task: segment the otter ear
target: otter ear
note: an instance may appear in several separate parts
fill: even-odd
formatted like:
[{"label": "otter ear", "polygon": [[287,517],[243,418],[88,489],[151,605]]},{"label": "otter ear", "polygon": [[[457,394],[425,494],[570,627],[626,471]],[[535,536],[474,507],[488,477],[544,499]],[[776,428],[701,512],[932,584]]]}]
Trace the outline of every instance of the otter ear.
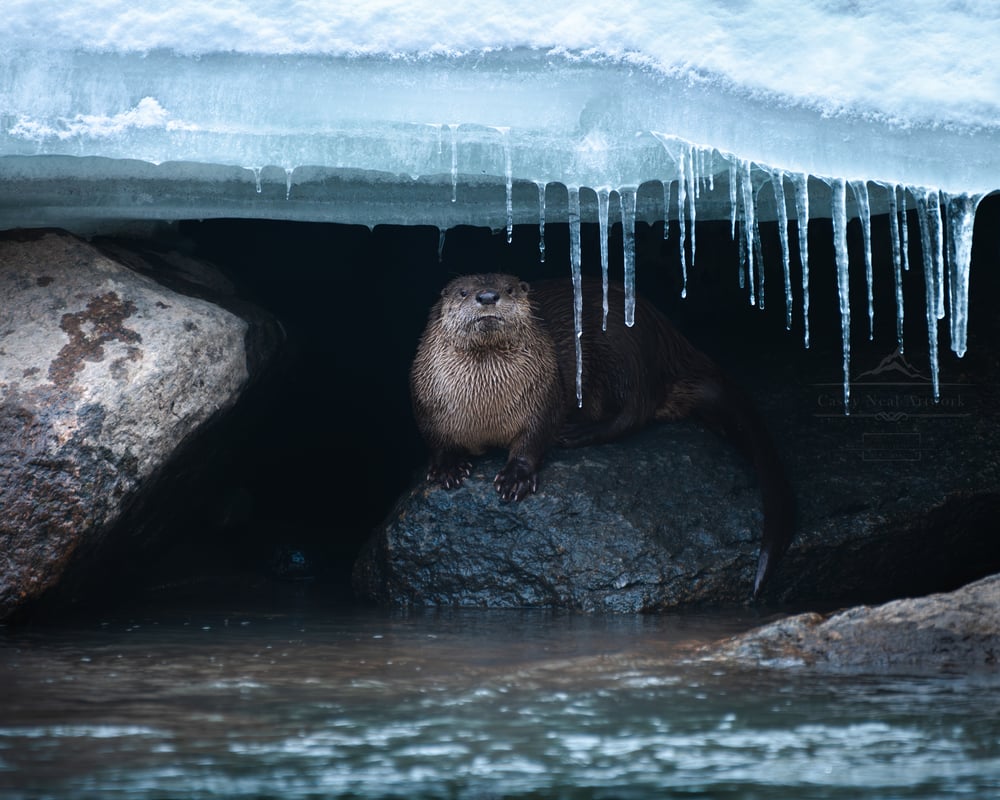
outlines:
[{"label": "otter ear", "polygon": [[446,287],[441,290],[441,297],[447,297],[449,292],[447,285]]},{"label": "otter ear", "polygon": [[522,292],[527,294],[530,288],[529,283],[525,281],[521,281],[519,285]]}]

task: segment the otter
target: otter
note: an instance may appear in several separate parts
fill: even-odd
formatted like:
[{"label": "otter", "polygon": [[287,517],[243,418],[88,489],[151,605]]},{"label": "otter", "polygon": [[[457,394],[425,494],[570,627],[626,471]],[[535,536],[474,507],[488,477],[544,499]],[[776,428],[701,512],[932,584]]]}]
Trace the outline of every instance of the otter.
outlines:
[{"label": "otter", "polygon": [[[528,283],[505,273],[459,276],[448,283],[432,308],[411,367],[409,384],[416,423],[431,453],[427,478],[448,489],[460,486],[471,473],[470,458],[494,447],[508,449],[508,459],[493,481],[502,501],[519,501],[537,490],[539,467],[551,446],[575,447],[613,441],[656,420],[697,419],[728,436],[755,466],[761,490],[764,515],[763,535],[752,595],[755,600],[791,540],[793,524],[792,491],[772,439],[749,397],[706,355],[697,349],[646,298],[636,296],[634,327],[627,327],[621,314],[608,314],[606,330],[602,330],[603,292],[600,280],[582,280],[582,406],[577,403],[573,283],[570,279]],[[625,299],[623,287],[611,283],[608,304],[621,309]]]}]

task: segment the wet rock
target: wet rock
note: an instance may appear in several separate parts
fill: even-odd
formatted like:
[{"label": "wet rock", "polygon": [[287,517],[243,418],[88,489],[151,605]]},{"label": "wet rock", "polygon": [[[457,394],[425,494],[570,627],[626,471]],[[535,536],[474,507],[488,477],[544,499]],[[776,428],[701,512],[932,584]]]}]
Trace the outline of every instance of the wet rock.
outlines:
[{"label": "wet rock", "polygon": [[728,444],[691,423],[661,425],[616,444],[551,452],[541,473],[538,493],[518,503],[501,503],[491,481],[503,462],[498,456],[476,460],[472,476],[460,490],[448,491],[424,482],[405,495],[382,527],[373,535],[355,565],[355,589],[364,597],[391,604],[503,607],[541,606],[626,612],[655,610],[713,599],[723,602],[743,602],[750,596],[762,521],[755,478]]},{"label": "wet rock", "polygon": [[[500,503],[491,482],[503,462],[497,457],[477,460],[468,485],[452,493],[421,482],[407,493],[362,550],[354,568],[354,588],[362,597],[384,604],[502,607],[540,606],[629,612],[663,610],[695,605],[745,603],[749,599],[762,522],[756,478],[726,441],[688,422],[657,425],[623,441],[597,447],[552,452],[541,472],[539,493],[517,504]],[[764,601],[819,605],[865,603],[948,590],[1000,569],[998,459],[1000,432],[989,384],[962,389],[967,412],[959,416],[937,411],[920,419],[925,457],[902,461],[871,458],[857,446],[877,437],[912,440],[913,421],[886,423],[862,415],[814,414],[807,395],[816,389],[788,377],[754,389],[785,458],[797,497],[798,515],[795,539],[764,592]]]},{"label": "wet rock", "polygon": [[[836,297],[815,294],[835,284],[815,282],[812,345],[808,350],[780,324],[775,332],[763,330],[758,310],[748,309],[742,292],[731,305],[721,305],[717,293],[695,293],[673,313],[693,343],[711,355],[755,399],[785,463],[797,504],[795,539],[764,591],[763,602],[826,609],[948,591],[1000,570],[1000,373],[1000,318],[985,305],[971,319],[969,350],[962,359],[940,347],[940,399],[934,400],[924,329],[908,337],[905,354],[898,350],[892,303],[881,317],[886,332],[870,341],[861,332],[852,344],[850,414],[844,408],[843,365]],[[363,597],[388,604],[510,606],[541,605],[593,610],[650,611],[700,604],[742,603],[748,600],[761,527],[756,479],[728,444],[694,424],[663,423],[625,441],[574,451],[552,451],[541,471],[539,493],[514,506],[502,505],[490,486],[501,459],[479,459],[469,487],[450,493],[419,482],[373,535],[355,565],[355,587]],[[925,287],[919,281],[910,291],[919,302]],[[736,287],[727,271],[716,285]],[[980,282],[977,298],[994,288]]]},{"label": "wet rock", "polygon": [[1000,574],[979,580],[955,591],[914,599],[897,600],[880,606],[859,606],[827,617],[814,613],[796,615],[733,638],[703,653],[706,659],[751,666],[806,666],[822,670],[894,672],[926,671],[937,672],[988,670],[1000,670]]},{"label": "wet rock", "polygon": [[[166,270],[135,251],[126,258],[110,258],[83,240],[58,231],[7,232],[0,240],[0,591],[0,620],[30,606],[71,571],[100,575],[103,555],[109,545],[144,536],[143,504],[178,455],[208,423],[232,406],[273,349],[276,333],[258,320],[252,322],[194,295],[200,291],[180,269]],[[121,263],[125,260],[149,274],[172,274],[175,282],[187,286],[186,295],[173,291]],[[166,480],[179,485],[176,473]]]}]

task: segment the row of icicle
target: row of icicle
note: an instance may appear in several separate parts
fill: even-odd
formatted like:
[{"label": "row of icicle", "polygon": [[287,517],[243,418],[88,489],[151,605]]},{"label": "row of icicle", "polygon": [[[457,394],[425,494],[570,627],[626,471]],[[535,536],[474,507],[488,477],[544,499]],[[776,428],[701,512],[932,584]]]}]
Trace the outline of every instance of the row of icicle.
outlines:
[{"label": "row of icicle", "polygon": [[[703,166],[717,156],[728,162],[732,237],[739,243],[739,286],[748,290],[750,304],[764,309],[765,287],[757,209],[760,188],[770,182],[774,194],[783,266],[786,328],[791,330],[794,310],[785,186],[786,178],[794,190],[802,282],[802,313],[805,348],[809,347],[809,292],[808,229],[810,212],[807,175],[774,169],[680,141],[673,137],[660,137],[678,167],[677,198],[682,285],[681,294],[685,298],[689,265],[693,268],[696,252],[696,202],[703,188],[714,190],[714,174]],[[938,322],[950,314],[950,347],[961,358],[966,350],[969,277],[974,219],[982,194],[950,195],[935,189],[871,182],[886,193],[894,269],[897,345],[902,354],[904,312],[902,275],[908,268],[907,195],[911,199],[917,215],[926,292],[926,316],[933,399],[939,401]],[[829,186],[843,347],[843,394],[845,415],[850,412],[850,333],[851,325],[847,237],[847,189],[853,193],[863,233],[869,339],[874,338],[874,308],[870,202],[868,181],[818,178]],[[605,287],[604,320],[607,325],[608,221],[611,193],[618,194],[623,231],[623,253],[626,325],[634,325],[636,187],[602,187],[592,190],[597,194],[603,282]],[[568,186],[571,268],[575,293],[574,312],[577,346],[577,402],[582,405],[581,317],[580,186]],[[544,261],[545,182],[539,182],[540,251]],[[664,238],[669,237],[669,211],[674,181],[664,181]],[[508,178],[508,242],[512,231],[510,182]],[[755,189],[752,178],[754,171],[769,178]]]},{"label": "row of icicle", "polygon": [[[731,233],[739,248],[739,282],[748,292],[750,305],[765,308],[765,287],[757,209],[759,191],[769,183],[774,195],[783,266],[786,328],[791,329],[794,310],[785,186],[787,181],[793,189],[802,280],[802,314],[805,348],[810,346],[808,236],[810,213],[808,182],[811,176],[831,188],[831,208],[843,347],[843,390],[845,415],[850,411],[850,309],[847,234],[847,191],[850,187],[863,230],[869,340],[874,337],[874,312],[869,183],[886,192],[893,259],[898,349],[902,353],[904,312],[902,273],[909,269],[907,216],[908,195],[917,214],[926,291],[926,316],[933,398],[939,400],[938,322],[950,314],[951,349],[960,357],[965,354],[972,237],[975,212],[984,194],[950,195],[936,189],[883,182],[816,177],[769,167],[669,135],[652,132],[676,166],[678,179],[663,181],[664,239],[669,235],[669,210],[676,181],[682,287],[681,296],[686,297],[688,269],[694,265],[696,250],[696,206],[702,190],[713,191],[717,158],[728,165]],[[611,194],[617,194],[623,228],[623,251],[626,325],[634,325],[635,281],[635,227],[637,186],[592,188],[597,197],[604,295],[604,325],[607,319],[608,237]],[[581,186],[569,185],[569,220],[577,359],[577,401],[582,405],[580,197]],[[504,157],[508,243],[513,234],[513,175],[509,128],[499,128]],[[457,201],[458,175],[456,125],[450,125],[452,202]],[[545,181],[538,181],[540,259],[545,259]],[[286,200],[292,189],[292,169],[286,169]],[[261,192],[260,169],[254,168],[257,192]],[[753,175],[764,176],[755,189]]]}]

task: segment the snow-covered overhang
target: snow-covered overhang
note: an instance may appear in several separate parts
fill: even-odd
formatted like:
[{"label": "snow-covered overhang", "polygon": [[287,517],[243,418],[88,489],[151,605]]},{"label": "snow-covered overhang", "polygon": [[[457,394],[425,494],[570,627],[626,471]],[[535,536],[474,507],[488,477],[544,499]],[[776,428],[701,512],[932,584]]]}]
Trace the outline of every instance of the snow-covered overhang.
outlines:
[{"label": "snow-covered overhang", "polygon": [[[91,205],[95,216],[252,216],[368,224],[479,224],[495,227],[538,220],[538,185],[644,189],[638,212],[646,219],[663,219],[664,183],[673,184],[671,211],[675,213],[682,184],[697,192],[697,215],[705,219],[730,217],[730,177],[749,168],[762,219],[775,219],[774,193],[758,191],[775,174],[812,177],[813,213],[830,215],[829,182],[838,178],[886,186],[929,187],[952,194],[982,194],[1000,186],[1000,127],[962,126],[940,122],[889,123],[855,113],[830,114],[693,76],[672,74],[622,58],[584,57],[521,48],[465,55],[386,56],[139,53],[6,51],[1,68],[0,175],[10,191],[18,183],[18,214],[31,215],[33,207],[85,211]],[[59,180],[67,193],[33,191],[32,183]],[[552,219],[566,219],[564,202],[547,209]],[[872,192],[878,210],[886,210],[885,192]],[[79,182],[87,192],[71,191],[66,181]]]},{"label": "snow-covered overhang", "polygon": [[[732,179],[751,181],[758,219],[776,218],[772,176],[808,179],[811,214],[831,215],[830,185],[837,179],[868,183],[874,211],[888,210],[888,187],[902,186],[975,196],[1000,188],[999,13],[987,3],[907,3],[756,2],[588,3],[469,2],[456,9],[426,0],[292,4],[266,0],[148,4],[111,0],[65,4],[8,0],[0,27],[0,173],[4,226],[73,217],[253,216],[360,223],[503,225],[538,221],[540,186],[640,190],[637,214],[651,220],[679,213],[704,219],[731,217]],[[550,220],[566,219],[566,201],[545,208]],[[596,193],[583,191],[583,213],[596,215]],[[852,194],[846,203],[849,217],[860,213]],[[787,215],[798,215],[789,193]]]},{"label": "snow-covered overhang", "polygon": [[756,224],[777,219],[787,241],[787,219],[800,219],[800,237],[810,215],[833,217],[840,278],[847,281],[845,220],[907,209],[917,210],[935,319],[952,310],[952,347],[964,352],[964,305],[973,218],[979,199],[1000,187],[1000,15],[989,2],[784,0],[538,3],[469,1],[458,6],[421,0],[289,3],[279,0],[178,1],[169,5],[112,0],[72,3],[6,0],[0,29],[0,229],[54,224],[85,232],[131,220],[238,217],[378,224],[478,225],[510,230],[515,223],[601,221],[675,219],[682,223],[689,256],[695,256],[694,221],[728,218],[743,247],[753,286]]}]

